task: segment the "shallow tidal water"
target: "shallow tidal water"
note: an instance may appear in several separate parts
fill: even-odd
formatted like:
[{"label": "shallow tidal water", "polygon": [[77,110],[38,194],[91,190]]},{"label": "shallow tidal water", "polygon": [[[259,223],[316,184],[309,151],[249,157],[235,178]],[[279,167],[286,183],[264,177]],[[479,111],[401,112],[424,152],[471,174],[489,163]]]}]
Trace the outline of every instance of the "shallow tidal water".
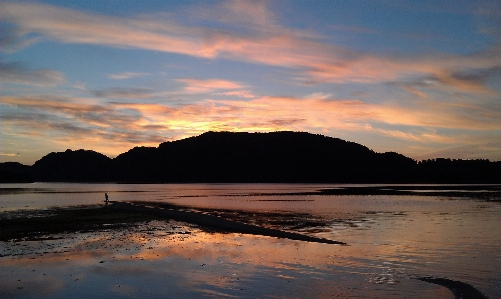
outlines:
[{"label": "shallow tidal water", "polygon": [[[142,201],[179,204],[197,209],[225,209],[237,214],[260,215],[246,221],[262,225],[344,242],[347,246],[314,243],[240,234],[209,233],[195,226],[173,221],[155,221],[135,227],[55,236],[51,239],[34,241],[0,242],[0,298],[66,298],[70,297],[125,298],[233,297],[268,298],[454,298],[452,292],[445,287],[415,279],[421,277],[445,278],[469,284],[489,298],[501,298],[501,201],[469,197],[457,198],[434,196],[373,196],[291,195],[291,193],[313,191],[338,185],[217,185],[129,185],[107,184],[3,184],[0,199],[0,211],[5,215],[19,210],[102,203],[106,191],[113,201]],[[279,213],[294,217],[295,226],[275,219]],[[313,224],[298,225],[301,219]]]}]

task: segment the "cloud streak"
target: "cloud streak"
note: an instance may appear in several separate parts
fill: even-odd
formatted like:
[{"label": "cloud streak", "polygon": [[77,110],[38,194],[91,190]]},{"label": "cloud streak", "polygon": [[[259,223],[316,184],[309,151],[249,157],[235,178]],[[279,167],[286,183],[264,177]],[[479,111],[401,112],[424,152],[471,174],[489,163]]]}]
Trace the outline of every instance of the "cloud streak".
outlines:
[{"label": "cloud streak", "polygon": [[123,80],[137,78],[150,76],[150,74],[149,73],[141,72],[121,72],[123,73],[110,74],[109,73],[108,78],[115,80]]},{"label": "cloud streak", "polygon": [[257,97],[249,90],[238,90],[236,91],[232,91],[224,92],[214,93],[215,96],[220,95],[230,97],[245,98],[249,99]]},{"label": "cloud streak", "polygon": [[155,97],[156,95],[154,91],[150,89],[142,88],[111,88],[109,89],[93,91],[91,92],[94,96],[99,98],[130,99],[138,100],[141,99],[150,99]]},{"label": "cloud streak", "polygon": [[6,83],[28,85],[36,86],[41,87],[53,87],[65,82],[65,78],[63,74],[57,71],[53,70],[31,70],[24,68],[21,64],[17,63],[8,63],[0,62],[0,79]]},{"label": "cloud streak", "polygon": [[218,79],[209,79],[203,80],[187,78],[183,78],[175,80],[184,84],[184,91],[190,93],[205,93],[212,92],[220,90],[230,90],[243,88],[244,86],[236,82]]},{"label": "cloud streak", "polygon": [[71,141],[80,143],[92,141],[97,146],[104,144],[117,144],[133,146],[142,145],[154,145],[171,138],[175,139],[205,132],[210,130],[247,131],[257,131],[262,132],[283,130],[306,131],[324,133],[328,130],[343,130],[347,132],[362,132],[385,136],[401,140],[411,140],[417,144],[429,142],[448,144],[455,144],[454,137],[437,134],[438,129],[455,130],[459,129],[483,132],[501,129],[501,116],[489,110],[467,105],[436,103],[429,102],[420,108],[368,103],[357,100],[327,98],[323,93],[303,99],[286,97],[262,97],[245,101],[215,100],[206,100],[198,103],[182,105],[177,107],[159,104],[118,103],[94,104],[85,99],[62,99],[23,97],[2,97],[0,103],[20,110],[14,114],[1,114],[4,123],[29,129],[35,129],[46,134],[57,132],[61,140]]},{"label": "cloud streak", "polygon": [[[199,17],[212,18],[212,21],[233,25],[235,30],[229,29],[223,30],[183,25],[175,21],[171,15],[163,14],[147,17],[127,18],[113,17],[80,12],[48,5],[35,4],[1,3],[0,18],[4,21],[16,24],[22,33],[37,33],[64,43],[95,44],[121,48],[136,48],[187,55],[211,59],[222,58],[295,69],[297,80],[311,83],[326,82],[382,82],[399,80],[410,75],[434,77],[438,84],[457,87],[463,91],[474,91],[484,86],[485,80],[480,76],[501,68],[501,57],[499,53],[479,53],[471,55],[454,55],[436,54],[432,56],[414,57],[387,57],[383,55],[363,53],[321,42],[318,36],[299,30],[284,28],[277,24],[273,13],[269,11],[263,2],[234,1],[222,3],[221,12],[213,8],[210,13],[203,11],[198,13]],[[124,79],[144,75],[135,73],[110,74],[113,79]],[[243,35],[238,29],[237,20],[243,20],[249,27]],[[219,20],[213,18],[225,12],[227,16]],[[477,78],[467,77],[473,73],[477,74]]]},{"label": "cloud streak", "polygon": [[[281,97],[263,97],[248,101],[207,100],[194,104],[189,104],[175,107],[159,104],[111,103],[105,104],[86,104],[76,103],[82,99],[64,100],[53,100],[45,98],[15,97],[1,97],[2,104],[35,111],[42,111],[64,116],[69,119],[76,119],[88,124],[100,126],[104,128],[121,126],[125,124],[166,125],[184,123],[188,126],[201,127],[196,123],[203,123],[208,126],[202,130],[211,130],[211,123],[220,124],[226,122],[225,126],[242,130],[257,129],[248,127],[248,124],[268,124],[258,130],[303,130],[311,128],[363,129],[367,123],[379,123],[398,126],[477,130],[501,130],[501,116],[494,112],[474,106],[449,103],[428,102],[420,108],[368,103],[357,100],[310,98],[304,99]],[[284,124],[285,126],[268,127],[270,124]],[[290,125],[299,124],[298,128]],[[146,124],[145,115],[149,120]]]}]

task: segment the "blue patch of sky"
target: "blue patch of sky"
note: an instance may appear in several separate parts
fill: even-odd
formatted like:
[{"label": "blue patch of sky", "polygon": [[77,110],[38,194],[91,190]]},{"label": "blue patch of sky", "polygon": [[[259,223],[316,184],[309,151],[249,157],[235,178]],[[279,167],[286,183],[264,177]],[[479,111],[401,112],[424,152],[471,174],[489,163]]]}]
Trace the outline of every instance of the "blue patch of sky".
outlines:
[{"label": "blue patch of sky", "polygon": [[[456,4],[464,9],[455,9],[449,4],[425,1],[418,5],[405,4],[389,1],[337,1],[327,0],[311,2],[310,1],[288,0],[286,1],[272,1],[267,3],[271,10],[276,13],[279,22],[287,27],[311,30],[323,34],[331,43],[359,51],[384,53],[398,51],[405,53],[414,54],[424,51],[435,51],[464,54],[482,50],[489,46],[495,41],[495,37],[480,33],[479,16],[474,10],[475,6],[464,3]],[[45,0],[44,3],[77,10],[84,10],[105,15],[125,17],[135,17],[142,14],[154,14],[159,12],[178,13],[178,19],[186,23],[195,21],[184,13],[192,7],[200,6],[200,1],[164,1],[160,0],[150,1],[119,0],[97,1],[63,0]],[[216,21],[201,21],[200,25],[215,27],[223,26]],[[482,19],[481,24],[489,26],[495,25]],[[204,5],[213,6],[220,2],[215,1]]]},{"label": "blue patch of sky", "polygon": [[501,90],[501,69],[497,72],[495,73],[490,76],[486,81],[486,85],[490,88],[496,90]]},{"label": "blue patch of sky", "polygon": [[37,2],[80,11],[84,10],[91,13],[98,13],[104,15],[123,17],[134,17],[142,14],[146,14],[158,12],[167,12],[177,10],[183,8],[191,3],[194,4],[199,1],[190,1],[186,0],[180,1],[150,0],[145,1],[131,0],[108,0],[104,1],[98,0],[89,0],[85,1],[79,0],[44,0]]},{"label": "blue patch of sky", "polygon": [[363,52],[414,54],[425,52],[442,52],[460,54],[466,54],[484,49],[491,44],[493,38],[481,34],[478,27],[477,16],[473,14],[427,10],[412,10],[396,5],[388,5],[380,1],[316,1],[314,5],[306,1],[287,1],[275,6],[284,14],[280,21],[287,26],[306,29],[323,34],[330,43]]},{"label": "blue patch of sky", "polygon": [[[211,59],[199,58],[178,54],[136,49],[119,49],[105,46],[82,44],[66,44],[55,41],[44,41],[12,54],[5,55],[5,62],[21,62],[26,68],[34,70],[43,69],[50,69],[62,72],[68,82],[84,84],[88,90],[100,90],[108,88],[150,88],[157,91],[170,91],[183,85],[174,80],[181,78],[208,79],[219,79],[240,82],[253,92],[260,94],[283,95],[287,89],[281,88],[274,79],[280,81],[283,75],[282,68],[222,59]],[[109,79],[109,75],[118,74],[126,72],[141,73],[149,74],[149,76],[120,80]]]},{"label": "blue patch of sky", "polygon": [[[56,44],[52,41],[38,43],[17,53],[5,55],[6,60],[27,62],[28,66],[34,69],[50,68],[63,72],[69,81],[87,83],[89,88],[100,89],[111,87],[130,87],[131,82],[136,86],[173,87],[172,78],[222,79],[243,82],[253,87],[253,92],[269,95],[283,95],[314,91],[328,92],[329,88],[336,89],[342,85],[334,84],[310,88],[305,85],[283,84],[284,80],[294,70],[221,59],[205,59],[176,54],[134,49],[118,49],[105,46],[74,44]],[[477,42],[479,37],[472,17],[454,13],[449,13],[424,11],[407,11],[399,7],[382,9],[379,2],[322,1],[312,6],[310,2],[271,2],[271,8],[281,15],[280,22],[292,27],[306,29],[333,36],[330,42],[360,51],[375,52],[397,51],[401,53],[422,52],[423,49],[450,52],[470,52],[486,45]],[[115,0],[105,4],[99,1],[54,1],[45,2],[75,9],[86,9],[98,11],[102,14],[123,15],[162,10],[182,9],[181,4],[172,3],[166,4],[161,1],[148,1],[142,4],[132,1],[122,1],[118,6]],[[142,72],[156,74],[163,72],[165,76],[151,76],[129,80],[108,80],[107,75],[122,72]],[[345,92],[340,94],[341,97],[350,97],[347,85],[343,85]],[[476,40],[473,44],[466,41]]]},{"label": "blue patch of sky", "polygon": [[[158,56],[155,52],[149,51],[118,49],[103,46],[80,44],[62,44],[51,41],[40,43],[17,53],[10,55],[5,55],[12,61],[20,61],[27,65],[30,69],[52,69],[62,72],[69,82],[78,82],[86,84],[92,88],[102,88],[106,87],[111,83],[107,75],[125,72],[144,72],[159,71],[163,70],[157,60],[151,58]],[[121,80],[113,80],[114,83]]]},{"label": "blue patch of sky", "polygon": [[290,89],[296,87],[288,81],[287,74],[290,70],[285,68],[265,65],[257,63],[251,63],[222,59],[208,60],[201,64],[196,73],[191,73],[191,76],[195,76],[198,79],[220,79],[239,82],[246,86],[241,89],[250,90],[258,95],[282,95],[290,93]]}]

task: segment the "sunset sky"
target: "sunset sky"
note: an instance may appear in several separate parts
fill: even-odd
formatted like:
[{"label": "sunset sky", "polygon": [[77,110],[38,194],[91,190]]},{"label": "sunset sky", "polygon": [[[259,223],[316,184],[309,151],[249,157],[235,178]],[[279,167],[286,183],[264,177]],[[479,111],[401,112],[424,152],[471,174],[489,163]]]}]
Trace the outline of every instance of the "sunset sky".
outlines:
[{"label": "sunset sky", "polygon": [[360,143],[378,152],[395,151],[417,160],[442,157],[501,160],[501,1],[384,1],[333,1],[212,1],[114,0],[98,1],[54,0],[26,2],[1,0],[0,5],[0,126],[0,162],[15,161],[30,165],[50,152],[81,148],[94,150],[113,157],[135,146],[156,146],[161,142],[195,136],[207,131],[269,132],[286,130],[311,132]]}]

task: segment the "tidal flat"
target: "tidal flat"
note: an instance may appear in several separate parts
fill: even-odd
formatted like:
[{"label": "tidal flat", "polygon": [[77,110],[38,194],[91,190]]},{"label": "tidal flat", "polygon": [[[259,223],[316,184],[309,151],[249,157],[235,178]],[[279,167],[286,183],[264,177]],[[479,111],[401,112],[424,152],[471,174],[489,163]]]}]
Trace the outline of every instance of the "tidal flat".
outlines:
[{"label": "tidal flat", "polygon": [[[32,221],[22,221],[24,228],[11,235],[16,237],[2,244],[2,280],[0,292],[3,298],[63,298],[75,296],[105,298],[142,297],[175,298],[198,297],[267,297],[298,298],[332,296],[367,296],[366,275],[350,273],[335,263],[342,261],[347,251],[330,248],[332,245],[245,234],[213,232],[208,228],[170,220],[145,219],[146,214],[132,215],[107,209],[86,209],[69,209],[59,210],[57,216],[35,216],[28,219],[36,219],[37,231],[32,233],[26,225]],[[370,284],[380,285],[379,289],[399,283],[394,275],[387,273],[371,278]],[[53,222],[75,216],[75,226],[53,226]],[[408,280],[407,287],[422,291],[419,281]],[[332,265],[322,265],[325,259],[332,260]],[[19,221],[10,218],[8,226]],[[427,286],[432,294],[436,287]],[[77,224],[81,226],[81,230],[76,228]]]},{"label": "tidal flat", "polygon": [[[327,186],[241,186],[227,185],[139,186],[144,192],[120,192],[118,185],[78,186],[66,194],[98,198],[89,206],[53,206],[40,209],[6,209],[1,213],[0,270],[0,297],[5,298],[59,298],[76,297],[123,298],[237,297],[250,298],[461,298],[500,298],[501,238],[499,231],[501,206],[495,198],[376,195],[305,195]],[[108,192],[113,199],[155,209],[176,209],[184,212],[221,217],[227,220],[316,238],[340,241],[346,245],[330,244],[224,230],[178,220],[152,213],[110,209],[101,204],[102,191]],[[55,193],[35,193],[45,196],[65,194],[64,186]],[[285,193],[305,193],[297,196]]]}]

